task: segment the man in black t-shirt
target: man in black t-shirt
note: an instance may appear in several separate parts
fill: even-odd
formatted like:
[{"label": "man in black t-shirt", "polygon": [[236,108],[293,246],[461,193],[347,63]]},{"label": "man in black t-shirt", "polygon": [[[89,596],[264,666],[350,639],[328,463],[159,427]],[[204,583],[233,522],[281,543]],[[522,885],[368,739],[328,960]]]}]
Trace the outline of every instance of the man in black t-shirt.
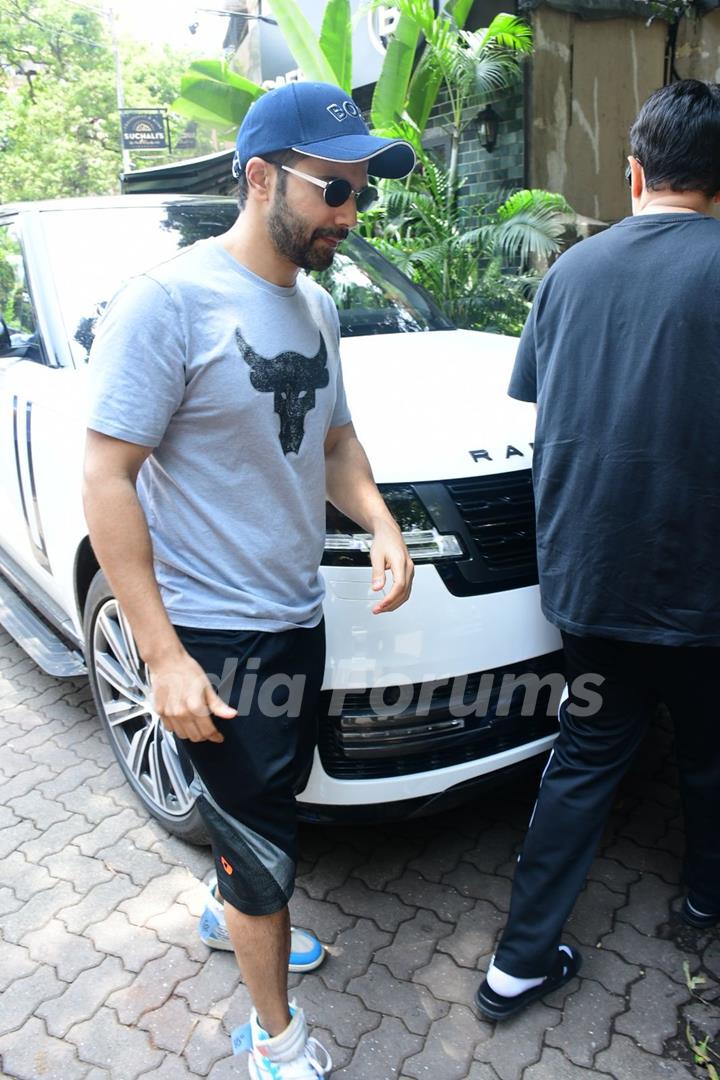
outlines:
[{"label": "man in black t-shirt", "polygon": [[593,673],[600,692],[594,710],[570,692],[560,709],[560,733],[547,768],[515,876],[508,924],[476,1000],[483,1015],[501,1020],[570,980],[581,965],[578,951],[560,943],[561,932],[592,862],[618,783],[640,743],[659,700],[667,705],[674,720],[686,833],[684,920],[697,927],[711,926],[720,920],[720,737],[714,690],[720,659],[720,445],[720,222],[712,216],[713,204],[720,202],[720,86],[687,79],[656,91],[643,106],[631,130],[629,168],[633,215],[566,252],[545,277],[522,336],[509,391],[512,397],[538,403],[533,467],[541,596],[546,617],[562,630],[569,687],[578,675]]}]

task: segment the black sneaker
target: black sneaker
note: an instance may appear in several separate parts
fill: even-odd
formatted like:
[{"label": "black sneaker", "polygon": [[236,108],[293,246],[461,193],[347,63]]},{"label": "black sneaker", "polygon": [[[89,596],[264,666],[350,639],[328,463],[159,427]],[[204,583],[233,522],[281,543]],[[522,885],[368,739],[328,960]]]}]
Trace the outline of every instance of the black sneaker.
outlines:
[{"label": "black sneaker", "polygon": [[715,926],[720,920],[720,913],[704,913],[696,908],[690,901],[688,897],[684,898],[680,911],[680,916],[686,924],[698,929],[703,929]]},{"label": "black sneaker", "polygon": [[485,979],[475,995],[475,1003],[478,1009],[486,1018],[498,1021],[503,1020],[517,1013],[533,1002],[542,998],[556,990],[576,976],[581,966],[582,958],[579,952],[564,944],[558,951],[554,967],[542,983],[512,997],[501,995],[492,990]]}]

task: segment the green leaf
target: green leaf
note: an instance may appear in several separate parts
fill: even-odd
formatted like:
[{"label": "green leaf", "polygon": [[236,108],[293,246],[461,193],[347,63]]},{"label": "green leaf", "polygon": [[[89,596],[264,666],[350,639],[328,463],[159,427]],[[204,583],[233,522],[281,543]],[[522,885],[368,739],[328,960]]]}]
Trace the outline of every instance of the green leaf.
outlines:
[{"label": "green leaf", "polygon": [[[432,108],[436,102],[442,79],[440,70],[432,64],[430,53],[426,51],[417,67],[410,83],[408,98],[408,113],[422,132],[426,128]],[[453,0],[445,6],[445,12],[451,16],[456,26],[460,29],[464,26],[472,6],[473,0]]]},{"label": "green leaf", "polygon": [[336,74],[304,14],[295,0],[273,0],[272,12],[289,49],[306,79],[332,84],[336,82]]},{"label": "green leaf", "polygon": [[538,204],[516,212],[499,220],[497,224],[487,226],[488,234],[492,238],[495,251],[510,259],[518,258],[523,262],[532,257],[544,259],[560,251],[560,241],[567,224],[567,218],[555,206]]},{"label": "green leaf", "polygon": [[350,0],[328,0],[323,19],[319,43],[322,51],[334,70],[336,83],[350,95],[352,89],[352,30]]},{"label": "green leaf", "polygon": [[485,102],[495,99],[500,92],[511,87],[518,81],[520,74],[519,68],[515,60],[508,57],[500,56],[486,55],[479,58],[474,67],[473,78],[475,93]]},{"label": "green leaf", "polygon": [[186,86],[197,81],[198,77],[204,78],[232,88],[242,93],[249,94],[253,99],[265,91],[262,87],[230,68],[228,64],[222,61],[212,60],[199,60],[193,62],[181,78],[181,94],[184,94]]},{"label": "green leaf", "polygon": [[231,124],[226,117],[215,111],[212,102],[206,107],[182,97],[178,97],[170,103],[169,109],[177,115],[215,129],[224,137],[229,138],[236,134],[240,123]]},{"label": "green leaf", "polygon": [[169,105],[173,111],[186,117],[221,129],[225,132],[237,129],[253,101],[264,92],[262,87],[232,71],[222,61],[195,61],[181,77],[181,94]]},{"label": "green leaf", "polygon": [[450,0],[445,7],[445,13],[450,16],[457,28],[463,28],[473,5],[473,0]]},{"label": "green leaf", "polygon": [[414,20],[403,12],[399,18],[395,32],[388,45],[381,72],[373,94],[371,110],[372,127],[384,128],[400,122],[406,108],[406,99],[419,36],[419,30]]},{"label": "green leaf", "polygon": [[557,212],[559,214],[574,214],[572,208],[561,194],[548,192],[541,189],[525,189],[513,192],[498,209],[497,213],[500,221],[506,221],[522,212],[537,211],[543,213]]},{"label": "green leaf", "polygon": [[533,32],[531,26],[523,20],[513,15],[502,13],[496,16],[481,38],[480,48],[500,47],[522,54],[528,54],[532,52],[533,46]]}]

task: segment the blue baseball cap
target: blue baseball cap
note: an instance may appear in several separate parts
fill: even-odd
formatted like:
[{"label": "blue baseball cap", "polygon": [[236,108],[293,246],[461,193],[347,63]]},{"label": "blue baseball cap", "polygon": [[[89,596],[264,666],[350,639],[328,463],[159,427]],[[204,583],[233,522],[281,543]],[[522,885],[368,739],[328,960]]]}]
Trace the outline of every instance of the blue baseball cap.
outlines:
[{"label": "blue baseball cap", "polygon": [[371,175],[387,178],[402,178],[412,171],[417,159],[411,143],[401,139],[382,138],[371,134],[358,107],[344,90],[331,84],[308,82],[292,82],[264,94],[255,101],[244,118],[238,134],[233,162],[233,176],[238,176],[250,158],[290,149],[308,156],[334,162],[352,163],[368,161]]}]

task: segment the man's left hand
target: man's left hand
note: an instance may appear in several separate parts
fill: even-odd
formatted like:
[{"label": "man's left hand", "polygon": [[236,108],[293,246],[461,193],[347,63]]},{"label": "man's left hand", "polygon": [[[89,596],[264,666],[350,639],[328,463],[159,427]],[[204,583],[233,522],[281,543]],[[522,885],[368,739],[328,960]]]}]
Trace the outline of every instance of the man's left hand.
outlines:
[{"label": "man's left hand", "polygon": [[372,570],[372,588],[376,593],[384,588],[387,570],[391,572],[393,580],[392,590],[373,608],[374,615],[395,610],[409,598],[414,572],[414,566],[400,532],[395,525],[382,524],[376,529],[370,551]]}]

